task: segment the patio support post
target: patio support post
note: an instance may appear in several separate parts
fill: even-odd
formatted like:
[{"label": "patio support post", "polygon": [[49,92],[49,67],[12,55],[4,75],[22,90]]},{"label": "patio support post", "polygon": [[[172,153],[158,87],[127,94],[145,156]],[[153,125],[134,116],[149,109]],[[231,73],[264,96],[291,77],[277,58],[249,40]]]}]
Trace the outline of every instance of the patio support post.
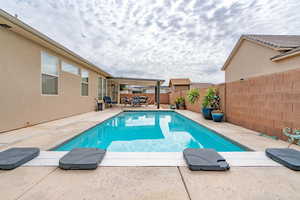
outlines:
[{"label": "patio support post", "polygon": [[160,107],[160,81],[157,81],[156,90],[156,95],[157,109],[161,108]]}]

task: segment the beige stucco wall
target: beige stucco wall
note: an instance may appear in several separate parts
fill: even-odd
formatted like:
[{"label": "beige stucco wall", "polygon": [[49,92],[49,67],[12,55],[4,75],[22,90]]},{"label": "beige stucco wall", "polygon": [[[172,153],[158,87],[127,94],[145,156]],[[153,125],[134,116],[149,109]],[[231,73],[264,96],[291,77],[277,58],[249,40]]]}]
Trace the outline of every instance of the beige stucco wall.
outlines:
[{"label": "beige stucco wall", "polygon": [[174,91],[189,90],[189,85],[171,85],[171,90]]},{"label": "beige stucco wall", "polygon": [[281,61],[274,62],[269,59],[274,56],[279,54],[279,52],[263,46],[257,44],[246,40],[243,40],[240,47],[236,53],[231,60],[225,71],[225,81],[228,82],[239,80],[242,78],[254,77],[266,74],[273,74],[271,73],[281,72],[293,69],[300,68],[300,56],[294,57],[289,58]]},{"label": "beige stucco wall", "polygon": [[97,78],[98,74],[96,72],[89,70],[89,97],[81,97],[80,83],[81,77],[60,70],[59,77],[59,91],[57,96],[46,96],[41,94],[41,51],[45,51],[60,58],[61,59],[82,68],[82,66],[62,57],[23,37],[13,32],[4,29],[0,29],[0,115],[0,132],[23,127],[29,125],[35,124],[77,114],[95,110],[95,99],[97,96],[97,89],[98,85]]}]

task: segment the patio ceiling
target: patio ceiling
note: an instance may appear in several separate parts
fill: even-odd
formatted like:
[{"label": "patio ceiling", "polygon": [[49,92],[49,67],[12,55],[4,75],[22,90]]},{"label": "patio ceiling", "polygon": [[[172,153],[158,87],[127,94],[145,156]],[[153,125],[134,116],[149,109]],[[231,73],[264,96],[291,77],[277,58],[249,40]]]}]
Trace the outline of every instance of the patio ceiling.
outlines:
[{"label": "patio ceiling", "polygon": [[157,85],[157,81],[158,83],[159,81],[161,86],[164,81],[165,80],[157,79],[151,79],[135,78],[119,77],[110,77],[109,79],[114,81],[120,84],[131,85],[138,85],[149,86],[153,86]]}]

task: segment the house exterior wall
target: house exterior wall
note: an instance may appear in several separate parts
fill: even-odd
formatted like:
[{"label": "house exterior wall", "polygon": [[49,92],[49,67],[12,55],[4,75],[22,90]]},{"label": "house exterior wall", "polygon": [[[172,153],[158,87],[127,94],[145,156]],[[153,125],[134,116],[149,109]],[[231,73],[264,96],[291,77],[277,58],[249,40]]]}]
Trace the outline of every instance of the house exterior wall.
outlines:
[{"label": "house exterior wall", "polygon": [[215,84],[207,83],[191,83],[190,88],[191,89],[197,88],[195,89],[199,88],[197,89],[201,88],[204,88],[213,87],[214,85]]},{"label": "house exterior wall", "polygon": [[171,91],[178,91],[185,90],[189,90],[189,85],[171,85]]},{"label": "house exterior wall", "polygon": [[95,109],[95,99],[98,95],[97,89],[98,85],[97,79],[98,75],[96,72],[89,70],[89,96],[85,97],[81,96],[81,77],[70,73],[61,71],[61,65],[59,71],[58,95],[49,96],[41,94],[41,52],[44,51],[52,55],[56,56],[60,59],[81,68],[85,68],[73,62],[46,49],[38,44],[31,41],[13,32],[4,29],[0,29],[0,102],[0,132],[11,130],[39,123],[61,118],[81,113],[92,111]]},{"label": "house exterior wall", "polygon": [[247,40],[243,40],[239,48],[236,53],[231,60],[227,67],[225,71],[225,81],[230,82],[240,80],[241,78],[246,79],[251,77],[262,76],[260,75],[270,74],[278,72],[283,72],[288,70],[295,69],[300,67],[300,56],[290,58],[275,62],[271,61],[270,58],[274,56],[279,54],[279,52]]}]

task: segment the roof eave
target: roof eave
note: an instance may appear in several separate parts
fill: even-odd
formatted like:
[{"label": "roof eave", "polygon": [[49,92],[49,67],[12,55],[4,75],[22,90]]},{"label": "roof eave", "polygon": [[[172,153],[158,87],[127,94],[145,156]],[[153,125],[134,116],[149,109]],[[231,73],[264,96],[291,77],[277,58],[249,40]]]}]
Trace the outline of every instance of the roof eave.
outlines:
[{"label": "roof eave", "polygon": [[272,61],[278,61],[291,57],[298,55],[300,55],[300,51],[297,51],[289,54],[283,55],[277,55],[269,59]]}]

